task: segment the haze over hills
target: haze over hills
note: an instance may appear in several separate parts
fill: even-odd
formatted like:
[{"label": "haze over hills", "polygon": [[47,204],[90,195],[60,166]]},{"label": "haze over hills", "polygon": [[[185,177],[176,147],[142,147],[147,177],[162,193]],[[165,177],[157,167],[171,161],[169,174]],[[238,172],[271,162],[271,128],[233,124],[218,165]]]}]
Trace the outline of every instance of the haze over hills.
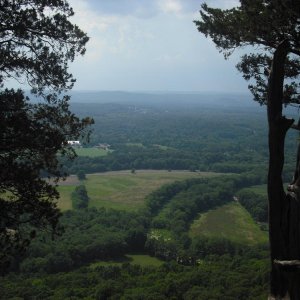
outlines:
[{"label": "haze over hills", "polygon": [[71,103],[109,103],[113,102],[118,103],[141,103],[145,104],[149,103],[154,104],[170,104],[187,103],[199,106],[200,105],[212,105],[216,104],[222,107],[236,106],[251,107],[255,107],[260,106],[253,101],[250,94],[234,93],[199,92],[138,92],[116,91],[71,91]]}]

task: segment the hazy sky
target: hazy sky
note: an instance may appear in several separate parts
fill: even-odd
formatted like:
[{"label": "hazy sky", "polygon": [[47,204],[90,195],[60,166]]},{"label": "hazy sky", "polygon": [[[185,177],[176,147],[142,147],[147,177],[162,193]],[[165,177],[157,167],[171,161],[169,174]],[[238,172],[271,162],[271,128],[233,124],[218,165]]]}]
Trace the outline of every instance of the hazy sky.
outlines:
[{"label": "hazy sky", "polygon": [[[198,32],[193,20],[199,19],[199,12],[201,4],[204,0],[68,0],[76,13],[71,20],[87,33],[90,39],[87,45],[87,53],[82,57],[78,56],[70,66],[70,71],[77,80],[73,90],[138,91],[184,91],[188,92],[203,91],[232,92],[248,92],[247,85],[235,67],[242,53],[235,52],[228,61],[220,54],[211,41]],[[205,2],[210,6],[222,8],[230,8],[239,5],[239,0],[206,0]],[[16,88],[16,82],[8,81],[6,86]]]},{"label": "hazy sky", "polygon": [[[247,84],[235,68],[240,54],[236,53],[229,60],[225,61],[222,54],[220,54],[211,41],[200,34],[193,22],[199,15],[199,11],[202,0],[68,0],[76,13],[72,20],[90,36],[85,56],[77,58],[70,68],[77,81],[74,89],[81,90],[114,90],[137,91],[227,91],[242,92],[247,91]],[[238,5],[238,0],[206,0],[207,4],[217,7],[228,8]]]}]

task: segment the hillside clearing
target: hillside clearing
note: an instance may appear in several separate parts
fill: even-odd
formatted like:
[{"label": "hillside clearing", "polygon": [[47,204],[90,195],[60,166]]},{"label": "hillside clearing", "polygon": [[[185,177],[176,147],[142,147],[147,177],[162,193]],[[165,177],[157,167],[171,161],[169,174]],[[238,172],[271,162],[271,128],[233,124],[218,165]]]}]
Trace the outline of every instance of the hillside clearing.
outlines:
[{"label": "hillside clearing", "polygon": [[190,236],[193,237],[197,236],[214,237],[221,237],[240,244],[252,244],[267,243],[267,233],[260,230],[259,226],[254,221],[250,215],[239,203],[233,202],[230,203],[213,210],[206,212],[208,213],[201,214],[200,218],[195,220],[190,229]]},{"label": "hillside clearing", "polygon": [[[202,172],[176,171],[169,172],[165,170],[137,170],[134,175],[129,171],[119,171],[91,174],[87,175],[87,180],[84,181],[90,199],[89,206],[92,207],[103,207],[124,210],[136,210],[143,205],[145,196],[165,184],[180,180],[184,180],[190,178],[210,177],[219,175],[218,173]],[[57,204],[62,210],[71,209],[71,194],[75,187],[79,183],[74,177],[70,177],[59,186],[58,191],[62,194]]]}]

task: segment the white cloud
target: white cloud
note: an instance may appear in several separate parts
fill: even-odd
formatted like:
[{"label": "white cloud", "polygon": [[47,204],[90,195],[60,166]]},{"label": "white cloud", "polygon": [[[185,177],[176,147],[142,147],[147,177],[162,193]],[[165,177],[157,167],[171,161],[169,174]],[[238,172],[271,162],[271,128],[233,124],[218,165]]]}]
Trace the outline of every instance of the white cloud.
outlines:
[{"label": "white cloud", "polygon": [[96,12],[89,6],[87,1],[83,0],[70,0],[70,3],[73,8],[75,12],[75,16],[73,17],[73,21],[83,30],[88,32],[97,31],[98,33],[105,32],[109,26],[117,22],[118,19],[117,16],[109,15],[103,15]]},{"label": "white cloud", "polygon": [[228,9],[239,6],[240,2],[239,0],[205,0],[207,1],[202,1],[207,3],[207,5],[215,8]]},{"label": "white cloud", "polygon": [[[85,56],[75,61],[70,70],[78,80],[75,88],[79,89],[128,90],[187,90],[210,89],[216,74],[222,74],[226,67],[228,74],[235,71],[232,63],[225,61],[208,39],[206,39],[198,33],[196,27],[193,23],[194,13],[200,9],[201,0],[106,0],[102,1],[96,0],[69,0],[70,4],[74,9],[75,15],[72,21],[85,31],[91,38],[87,45],[87,51]],[[208,5],[216,7],[220,4],[224,8],[239,2],[231,0],[207,0]],[[224,88],[228,75],[223,75],[227,78],[219,89]],[[118,3],[122,4],[115,12],[114,9]],[[125,8],[125,3],[132,3],[129,8]],[[147,13],[148,9],[152,10],[151,14]]]},{"label": "white cloud", "polygon": [[182,12],[182,6],[180,1],[178,0],[159,0],[157,1],[159,9],[165,13],[173,13],[178,14]]}]

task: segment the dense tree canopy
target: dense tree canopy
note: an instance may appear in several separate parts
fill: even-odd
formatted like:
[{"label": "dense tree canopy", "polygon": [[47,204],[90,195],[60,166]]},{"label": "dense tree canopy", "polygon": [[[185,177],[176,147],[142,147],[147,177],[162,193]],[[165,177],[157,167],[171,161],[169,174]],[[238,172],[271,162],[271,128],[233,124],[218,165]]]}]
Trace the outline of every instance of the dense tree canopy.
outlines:
[{"label": "dense tree canopy", "polygon": [[49,87],[58,90],[64,89],[72,87],[74,80],[68,72],[68,63],[72,61],[76,54],[84,54],[85,50],[85,45],[89,38],[75,25],[68,20],[74,13],[72,9],[65,0],[60,0],[56,1],[52,0],[21,0],[17,1],[11,0],[1,0],[0,51],[0,81],[2,84],[5,79],[12,77],[30,84],[33,89],[40,92]]},{"label": "dense tree canopy", "polygon": [[[267,104],[269,131],[269,162],[268,185],[270,241],[272,266],[271,277],[271,294],[276,297],[283,298],[288,291],[292,299],[299,299],[300,295],[299,284],[299,277],[296,273],[292,275],[279,267],[276,263],[289,261],[300,260],[299,240],[300,234],[298,226],[299,218],[299,208],[297,203],[298,193],[286,194],[283,187],[282,174],[284,162],[284,145],[286,133],[295,120],[285,118],[282,114],[283,104],[294,103],[299,103],[300,45],[300,2],[295,0],[240,0],[240,7],[225,10],[210,8],[204,3],[200,12],[201,20],[195,22],[199,31],[207,36],[211,37],[217,48],[227,57],[237,48],[248,46],[255,46],[253,53],[243,55],[237,67],[242,73],[246,80],[255,80],[249,86],[254,98],[262,104]],[[294,183],[298,183],[298,178],[294,178]]]},{"label": "dense tree canopy", "polygon": [[[19,0],[0,0],[0,8],[0,124],[1,128],[0,141],[0,270],[4,270],[4,266],[9,260],[9,256],[25,248],[29,241],[35,234],[34,228],[51,225],[52,230],[56,230],[60,214],[53,200],[58,199],[58,194],[53,183],[42,178],[46,176],[54,178],[54,183],[62,176],[57,154],[73,158],[75,153],[66,143],[71,139],[77,139],[84,133],[86,126],[92,121],[88,118],[81,120],[69,111],[69,97],[58,95],[72,87],[75,80],[68,71],[68,63],[72,61],[77,54],[84,54],[88,37],[75,25],[70,22],[69,18],[73,15],[73,10],[65,0]],[[39,98],[34,101],[30,101],[21,90],[5,89],[8,80],[13,80],[20,84],[26,83]]]}]

